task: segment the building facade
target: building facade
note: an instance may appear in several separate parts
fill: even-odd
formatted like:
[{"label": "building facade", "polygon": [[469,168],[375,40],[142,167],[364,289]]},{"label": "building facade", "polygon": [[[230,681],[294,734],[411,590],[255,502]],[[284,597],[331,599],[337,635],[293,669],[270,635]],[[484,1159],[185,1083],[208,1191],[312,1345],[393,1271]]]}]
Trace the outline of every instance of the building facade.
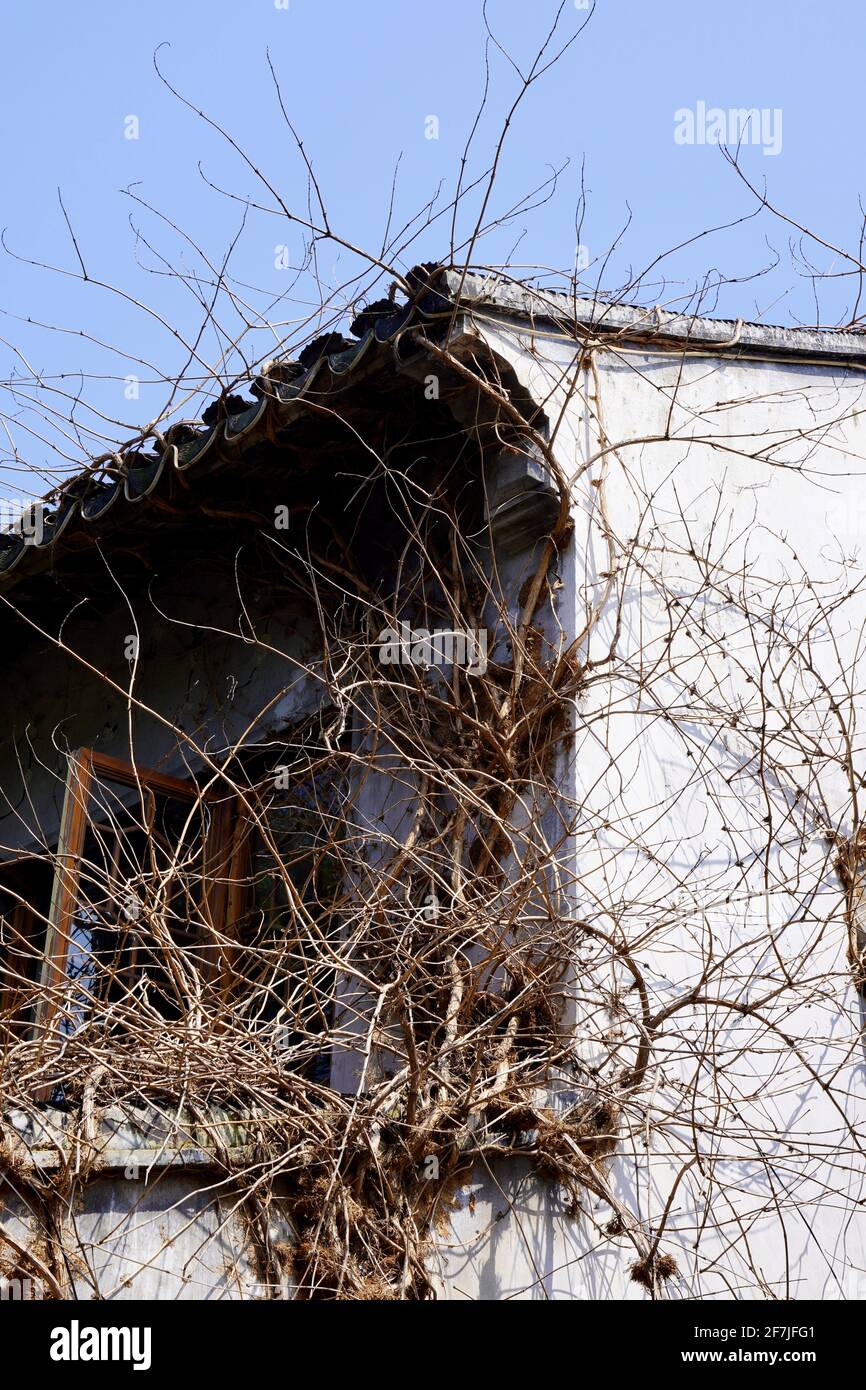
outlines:
[{"label": "building facade", "polygon": [[864,346],[859,334],[787,330],[586,301],[489,277],[423,267],[404,306],[382,300],[290,362],[265,364],[246,397],[222,392],[202,422],[167,425],[71,481],[2,540],[0,587],[7,667],[0,776],[3,871],[0,1257],[7,1290],[67,1298],[861,1298],[866,1292],[860,807],[864,788]]}]

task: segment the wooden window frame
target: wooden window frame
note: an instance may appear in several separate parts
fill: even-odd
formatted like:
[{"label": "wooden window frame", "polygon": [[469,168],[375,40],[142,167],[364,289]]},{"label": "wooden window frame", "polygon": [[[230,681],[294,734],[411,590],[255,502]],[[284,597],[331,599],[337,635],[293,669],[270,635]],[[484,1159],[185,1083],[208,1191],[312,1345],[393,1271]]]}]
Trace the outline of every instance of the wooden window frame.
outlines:
[{"label": "wooden window frame", "polygon": [[[241,978],[235,974],[237,951],[231,939],[246,909],[251,848],[257,819],[244,807],[244,798],[221,784],[203,793],[192,780],[184,780],[84,747],[70,755],[61,814],[39,992],[30,1032],[39,1042],[40,1061],[50,1056],[63,1042],[58,1026],[73,939],[74,919],[80,905],[81,873],[94,793],[100,780],[164,795],[192,803],[200,797],[212,810],[204,841],[201,945],[196,947],[206,981],[219,994]],[[36,1099],[49,1099],[54,1085],[48,1081],[36,1092]]]},{"label": "wooden window frame", "polygon": [[[54,1035],[63,984],[66,979],[74,918],[78,905],[80,875],[88,823],[88,813],[96,783],[101,778],[127,787],[142,788],[192,803],[203,794],[194,783],[134,765],[90,748],[81,748],[71,756],[64,797],[56,855],[56,864],[45,944],[45,957],[34,1031],[46,1041]],[[202,905],[212,940],[204,945],[205,975],[212,980],[218,971],[219,949],[215,934],[224,928],[229,885],[224,871],[230,863],[237,798],[212,791],[203,797],[214,808],[204,847],[204,892]]]}]

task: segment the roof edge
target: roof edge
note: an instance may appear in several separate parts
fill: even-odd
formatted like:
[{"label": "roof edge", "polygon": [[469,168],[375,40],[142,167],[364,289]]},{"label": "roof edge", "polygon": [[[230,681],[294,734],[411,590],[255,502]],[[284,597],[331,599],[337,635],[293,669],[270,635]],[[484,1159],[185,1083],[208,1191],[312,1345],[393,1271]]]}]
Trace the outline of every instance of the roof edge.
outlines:
[{"label": "roof edge", "polygon": [[543,290],[507,280],[495,274],[484,275],[447,269],[441,275],[448,294],[467,308],[489,311],[496,316],[523,319],[538,327],[548,325],[561,331],[585,329],[602,336],[649,343],[686,345],[697,350],[711,348],[722,353],[829,360],[854,365],[866,364],[866,335],[845,330],[793,328],[675,313],[656,307],[643,307],[574,297],[564,292]]}]

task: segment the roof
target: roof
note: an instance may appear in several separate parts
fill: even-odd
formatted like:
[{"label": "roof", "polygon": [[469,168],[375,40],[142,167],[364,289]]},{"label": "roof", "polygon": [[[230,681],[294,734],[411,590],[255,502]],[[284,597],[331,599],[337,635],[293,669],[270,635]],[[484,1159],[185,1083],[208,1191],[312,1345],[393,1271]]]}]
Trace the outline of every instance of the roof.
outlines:
[{"label": "roof", "polygon": [[545,327],[607,338],[692,348],[752,357],[799,357],[850,365],[866,365],[866,337],[861,333],[835,329],[793,328],[671,312],[658,306],[644,307],[580,298],[567,293],[530,287],[496,274],[466,274],[449,268],[442,272],[440,284],[452,300],[459,296],[462,307],[499,319],[523,321],[538,329]]},{"label": "roof", "polygon": [[309,344],[295,361],[271,363],[249,386],[253,401],[237,395],[222,396],[205,411],[202,421],[172,425],[162,434],[157,427],[148,428],[134,447],[121,454],[105,456],[55,490],[44,503],[38,503],[38,526],[33,517],[15,531],[0,532],[0,589],[9,588],[15,570],[39,568],[39,562],[71,528],[93,528],[122,502],[138,505],[152,495],[170,474],[197,475],[224,459],[244,453],[255,441],[273,436],[275,428],[284,429],[296,416],[316,411],[346,388],[387,367],[398,372],[417,349],[418,338],[452,317],[452,306],[436,291],[429,288],[405,305],[382,301],[359,314],[352,326],[356,342],[331,332]]},{"label": "roof", "polygon": [[399,370],[424,342],[452,327],[455,310],[481,323],[486,319],[537,332],[548,330],[582,342],[617,342],[738,357],[806,359],[858,369],[866,366],[866,337],[849,331],[789,328],[695,316],[575,297],[567,293],[533,288],[494,273],[470,273],[429,265],[413,269],[406,278],[416,297],[402,305],[381,299],[361,312],[351,326],[355,341],[331,332],[309,344],[295,361],[271,363],[249,386],[255,400],[224,394],[205,413],[202,421],[146,430],[137,444],[122,454],[105,456],[61,486],[42,507],[37,535],[26,537],[20,532],[0,532],[0,590],[8,587],[18,566],[31,570],[71,527],[92,528],[122,500],[136,505],[154,493],[167,474],[195,474],[217,458],[243,452],[251,442],[286,426],[294,416],[318,407],[387,363]]}]

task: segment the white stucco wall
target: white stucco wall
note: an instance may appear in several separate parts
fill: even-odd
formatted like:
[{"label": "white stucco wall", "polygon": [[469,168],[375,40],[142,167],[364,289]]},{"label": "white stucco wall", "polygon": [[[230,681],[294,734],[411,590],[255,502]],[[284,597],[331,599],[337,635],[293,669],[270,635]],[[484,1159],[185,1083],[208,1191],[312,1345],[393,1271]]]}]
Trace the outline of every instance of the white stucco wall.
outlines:
[{"label": "white stucco wall", "polygon": [[[848,739],[857,777],[866,773],[863,720],[866,523],[866,373],[849,367],[610,347],[596,353],[597,376],[586,366],[569,401],[575,351],[567,336],[525,331],[481,315],[479,325],[493,348],[510,362],[555,424],[555,455],[574,486],[575,541],[565,569],[560,617],[577,634],[601,605],[585,654],[602,662],[617,634],[616,659],[595,669],[577,705],[572,787],[576,829],[576,915],[631,946],[655,1013],[697,986],[709,962],[711,994],[746,1005],[770,999],[757,1016],[694,1004],[671,1017],[643,1085],[625,1101],[627,1141],[610,1169],[612,1188],[651,1238],[670,1203],[660,1250],[674,1255],[680,1273],[665,1286],[672,1298],[866,1298],[866,1193],[862,1149],[866,1091],[861,1006],[847,967],[843,896],[826,830],[850,834],[853,824],[852,786],[843,763]],[[628,1275],[635,1248],[624,1238],[605,1238],[588,1218],[566,1218],[557,1197],[511,1166],[458,1192],[444,1279],[450,1297],[615,1298],[647,1296]],[[577,1051],[590,1065],[610,1055],[596,1016],[581,1018],[579,999],[616,981],[627,1003],[622,1017],[609,1020],[627,1061],[637,1051],[631,974],[590,942],[579,969],[575,1019]],[[773,642],[778,686],[763,678],[770,709],[760,712],[761,661]],[[714,593],[703,592],[701,554],[707,550],[716,566]],[[585,1206],[603,1226],[613,1211],[589,1195]],[[786,732],[783,693],[794,702],[796,734]],[[778,599],[773,637],[766,620],[774,596]],[[808,652],[797,638],[814,618]],[[861,587],[833,610],[832,598]]]}]

